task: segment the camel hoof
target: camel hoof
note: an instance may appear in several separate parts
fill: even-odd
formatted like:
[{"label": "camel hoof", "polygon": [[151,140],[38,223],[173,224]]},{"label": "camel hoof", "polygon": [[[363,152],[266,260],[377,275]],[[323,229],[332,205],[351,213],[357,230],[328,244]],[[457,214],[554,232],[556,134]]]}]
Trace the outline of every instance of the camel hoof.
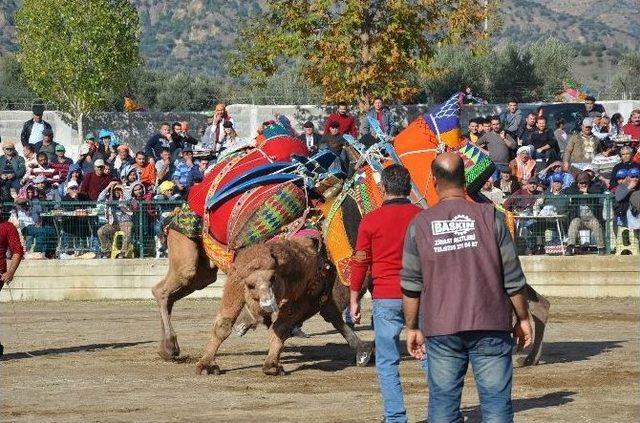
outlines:
[{"label": "camel hoof", "polygon": [[177,340],[177,336],[172,336],[171,338],[161,341],[158,353],[163,360],[168,361],[172,361],[179,357],[180,353],[180,349]]},{"label": "camel hoof", "polygon": [[284,369],[281,365],[275,365],[273,366],[267,367],[263,367],[263,372],[265,375],[274,376],[282,376],[286,375],[286,373]]},{"label": "camel hoof", "polygon": [[373,345],[366,345],[358,347],[355,358],[357,367],[366,367],[370,362],[373,355]]},{"label": "camel hoof", "polygon": [[218,365],[209,365],[199,364],[197,365],[196,366],[196,374],[204,376],[211,375],[217,376],[221,374],[221,373],[220,369]]}]

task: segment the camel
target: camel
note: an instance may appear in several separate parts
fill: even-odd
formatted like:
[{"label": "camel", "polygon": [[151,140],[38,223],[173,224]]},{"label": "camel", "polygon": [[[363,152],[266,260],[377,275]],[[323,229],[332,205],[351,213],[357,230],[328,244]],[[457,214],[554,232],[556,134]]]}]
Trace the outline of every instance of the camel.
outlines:
[{"label": "camel", "polygon": [[285,340],[291,336],[291,329],[318,313],[341,333],[356,352],[356,365],[365,366],[371,357],[373,345],[360,340],[350,327],[344,323],[341,314],[348,300],[348,288],[336,282],[336,270],[323,251],[319,251],[318,240],[302,237],[290,240],[278,239],[244,248],[238,255],[228,276],[219,310],[212,327],[210,338],[203,355],[196,365],[197,374],[220,374],[220,368],[216,361],[216,354],[220,346],[229,335],[236,320],[244,308],[256,321],[263,321],[268,325],[269,349],[263,365],[263,372],[268,375],[284,375],[285,371],[279,361]]},{"label": "camel", "polygon": [[[215,282],[217,278],[217,267],[210,262],[199,240],[192,239],[169,227],[167,235],[169,269],[164,277],[152,290],[161,315],[161,339],[158,352],[161,358],[168,361],[175,360],[180,356],[180,350],[175,332],[171,324],[171,317],[173,306],[180,299]],[[321,308],[317,309],[310,315],[304,313],[304,319],[300,318],[300,323],[319,311],[323,318],[330,323],[345,339],[351,348],[356,351],[356,365],[365,367],[371,359],[373,347],[371,343],[362,342],[351,328],[344,323],[340,312],[347,306],[349,299],[349,288],[331,280],[331,289],[327,285],[326,300]],[[228,320],[221,320],[221,324],[233,320],[228,327],[224,326],[225,340],[241,311],[245,314],[240,316],[240,321],[249,326],[255,326],[259,319],[253,319],[248,308],[244,307],[244,298],[237,314],[230,316],[237,311],[237,294],[244,289],[243,285],[235,282],[230,275],[225,286],[219,314],[224,313]],[[303,298],[300,302],[307,307],[311,299]],[[269,317],[263,320],[267,326],[272,326]],[[292,303],[286,309],[302,307]],[[258,316],[262,314],[252,310],[253,316]],[[216,368],[209,367],[213,374]],[[331,270],[333,276],[335,280],[335,270]],[[246,253],[240,255],[246,257]]]}]

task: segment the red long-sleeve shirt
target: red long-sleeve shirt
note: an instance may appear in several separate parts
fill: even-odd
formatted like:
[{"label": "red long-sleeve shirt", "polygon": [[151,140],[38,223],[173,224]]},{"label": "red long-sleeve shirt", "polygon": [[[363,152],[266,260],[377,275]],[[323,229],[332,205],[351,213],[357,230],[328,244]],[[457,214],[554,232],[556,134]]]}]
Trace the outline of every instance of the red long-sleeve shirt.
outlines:
[{"label": "red long-sleeve shirt", "polygon": [[402,299],[400,284],[400,272],[402,268],[402,258],[405,233],[412,220],[422,209],[410,203],[408,199],[403,198],[387,201],[378,209],[364,216],[359,226],[353,263],[350,290],[360,292],[367,273],[370,267],[373,280],[373,290],[372,295],[374,299]]},{"label": "red long-sleeve shirt", "polygon": [[6,256],[7,249],[13,254],[24,255],[24,250],[20,240],[20,238],[16,228],[12,223],[6,221],[1,223],[0,224],[0,273],[4,273],[7,271]]},{"label": "red long-sleeve shirt", "polygon": [[332,122],[338,122],[339,126],[339,135],[350,134],[357,139],[358,135],[358,131],[355,120],[352,116],[348,115],[340,115],[339,113],[335,113],[328,116],[325,123],[324,130],[324,134],[329,134],[329,128]]}]

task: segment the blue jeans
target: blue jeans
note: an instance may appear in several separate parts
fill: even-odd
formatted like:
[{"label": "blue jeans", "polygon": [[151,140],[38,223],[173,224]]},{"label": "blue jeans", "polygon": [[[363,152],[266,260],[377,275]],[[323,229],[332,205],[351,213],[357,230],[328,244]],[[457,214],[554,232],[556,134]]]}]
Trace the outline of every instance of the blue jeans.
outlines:
[{"label": "blue jeans", "polygon": [[469,361],[472,366],[479,396],[483,423],[513,422],[513,410],[511,398],[512,378],[512,353],[513,341],[509,332],[499,331],[469,331],[450,335],[426,337],[429,392],[428,423],[462,423],[463,419],[460,409],[461,396]]},{"label": "blue jeans", "polygon": [[375,361],[379,385],[383,401],[385,423],[407,422],[406,410],[404,404],[402,387],[400,380],[399,367],[401,352],[399,336],[404,324],[404,318],[401,299],[373,299],[373,315],[375,346]]}]

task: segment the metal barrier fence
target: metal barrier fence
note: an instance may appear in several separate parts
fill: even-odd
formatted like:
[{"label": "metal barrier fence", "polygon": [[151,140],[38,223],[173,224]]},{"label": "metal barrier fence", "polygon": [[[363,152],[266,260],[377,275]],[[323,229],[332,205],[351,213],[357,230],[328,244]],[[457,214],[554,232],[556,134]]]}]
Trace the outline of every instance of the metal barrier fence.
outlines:
[{"label": "metal barrier fence", "polygon": [[[146,257],[161,257],[166,255],[166,241],[163,231],[165,220],[174,209],[182,205],[183,201],[121,202],[48,202],[36,200],[25,204],[5,203],[3,212],[20,230],[26,250],[43,258]],[[504,205],[513,212],[516,243],[520,254],[563,254],[569,244],[584,253],[611,253],[615,246],[615,227],[614,196],[608,193],[601,195],[560,195],[514,196],[508,197]]]}]

